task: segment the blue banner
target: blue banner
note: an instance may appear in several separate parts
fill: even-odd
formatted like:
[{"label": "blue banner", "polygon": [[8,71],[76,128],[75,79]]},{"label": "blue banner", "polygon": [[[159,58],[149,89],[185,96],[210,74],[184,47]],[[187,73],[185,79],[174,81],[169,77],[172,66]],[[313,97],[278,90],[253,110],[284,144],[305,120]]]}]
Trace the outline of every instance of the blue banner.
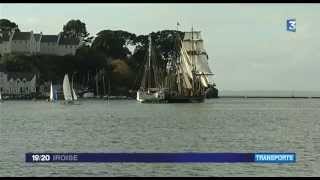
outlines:
[{"label": "blue banner", "polygon": [[26,162],[30,163],[34,163],[69,162],[80,162],[111,163],[252,163],[256,162],[275,163],[282,163],[295,162],[295,153],[270,153],[272,154],[264,153],[26,153]]}]

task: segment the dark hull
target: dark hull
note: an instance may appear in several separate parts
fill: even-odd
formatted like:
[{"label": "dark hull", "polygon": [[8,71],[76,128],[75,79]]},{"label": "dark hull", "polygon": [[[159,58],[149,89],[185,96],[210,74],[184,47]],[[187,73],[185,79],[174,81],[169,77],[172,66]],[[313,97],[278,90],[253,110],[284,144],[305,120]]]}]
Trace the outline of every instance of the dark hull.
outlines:
[{"label": "dark hull", "polygon": [[205,93],[206,94],[206,98],[209,99],[214,98],[218,98],[218,89],[214,87],[212,87],[212,86],[208,88]]},{"label": "dark hull", "polygon": [[204,102],[205,98],[205,96],[170,96],[172,97],[167,97],[166,100],[167,103],[199,103]]}]

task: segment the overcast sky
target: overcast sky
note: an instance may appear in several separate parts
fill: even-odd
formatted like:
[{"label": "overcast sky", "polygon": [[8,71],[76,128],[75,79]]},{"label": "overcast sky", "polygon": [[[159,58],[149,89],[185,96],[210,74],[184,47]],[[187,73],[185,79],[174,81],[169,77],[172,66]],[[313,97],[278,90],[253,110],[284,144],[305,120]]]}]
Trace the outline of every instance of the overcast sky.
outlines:
[{"label": "overcast sky", "polygon": [[[1,18],[6,18],[17,23],[22,31],[29,31],[42,32],[46,34],[56,34],[61,31],[64,24],[71,19],[79,19],[86,23],[89,33],[94,35],[101,30],[108,29],[116,30],[120,29],[139,34],[147,34],[153,31],[169,29],[176,29],[177,21],[181,25],[179,30],[190,31],[193,24],[194,29],[202,31],[205,47],[209,55],[210,67],[216,75],[212,77],[220,90],[305,90],[320,91],[320,32],[318,23],[320,18],[320,4],[48,4],[44,4],[1,4]],[[297,29],[296,33],[286,31],[286,21],[290,18],[295,18],[297,22]]]}]

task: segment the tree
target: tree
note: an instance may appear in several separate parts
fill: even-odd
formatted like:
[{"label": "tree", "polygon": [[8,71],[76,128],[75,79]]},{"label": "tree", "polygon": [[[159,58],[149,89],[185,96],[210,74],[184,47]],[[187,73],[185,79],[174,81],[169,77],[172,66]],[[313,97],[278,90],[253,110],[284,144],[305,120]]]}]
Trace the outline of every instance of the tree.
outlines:
[{"label": "tree", "polygon": [[5,19],[0,19],[0,31],[3,32],[8,32],[15,28],[17,29],[14,31],[18,32],[20,31],[17,24],[13,22],[9,21],[11,20]]},{"label": "tree", "polygon": [[101,52],[114,59],[127,59],[130,54],[131,56],[131,53],[128,47],[130,45],[134,45],[134,40],[136,36],[135,34],[128,32],[120,30],[115,31],[109,30],[103,30],[98,33],[96,38],[95,39],[92,44],[92,48],[93,48]]},{"label": "tree", "polygon": [[86,45],[90,44],[93,38],[92,35],[90,38],[89,35],[90,35],[87,31],[86,26],[87,25],[79,20],[77,20],[71,19],[73,20],[69,20],[66,25],[63,26],[63,35],[70,38],[81,38],[82,40],[82,44]]}]

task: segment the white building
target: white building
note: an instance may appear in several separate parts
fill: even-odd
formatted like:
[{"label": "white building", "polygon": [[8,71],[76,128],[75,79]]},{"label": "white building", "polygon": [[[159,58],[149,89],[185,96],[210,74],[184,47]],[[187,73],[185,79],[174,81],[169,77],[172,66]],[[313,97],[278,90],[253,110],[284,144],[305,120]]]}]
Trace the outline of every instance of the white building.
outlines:
[{"label": "white building", "polygon": [[10,42],[10,51],[11,53],[20,54],[32,54],[36,53],[36,43],[33,31],[29,32],[17,32],[13,33],[13,36]]},{"label": "white building", "polygon": [[27,32],[16,32],[14,31],[7,33],[0,33],[0,55],[13,53],[16,54],[24,54],[28,55],[37,54],[60,55],[60,56],[67,55],[75,55],[77,49],[80,45],[80,39],[74,39],[66,38],[62,37],[61,32],[57,35],[43,35],[42,33],[38,34],[33,33],[33,31]]},{"label": "white building", "polygon": [[6,95],[10,96],[15,95],[31,95],[32,93],[36,93],[36,75],[35,75],[28,73],[7,72],[6,72],[0,65],[0,90],[2,95]]}]

